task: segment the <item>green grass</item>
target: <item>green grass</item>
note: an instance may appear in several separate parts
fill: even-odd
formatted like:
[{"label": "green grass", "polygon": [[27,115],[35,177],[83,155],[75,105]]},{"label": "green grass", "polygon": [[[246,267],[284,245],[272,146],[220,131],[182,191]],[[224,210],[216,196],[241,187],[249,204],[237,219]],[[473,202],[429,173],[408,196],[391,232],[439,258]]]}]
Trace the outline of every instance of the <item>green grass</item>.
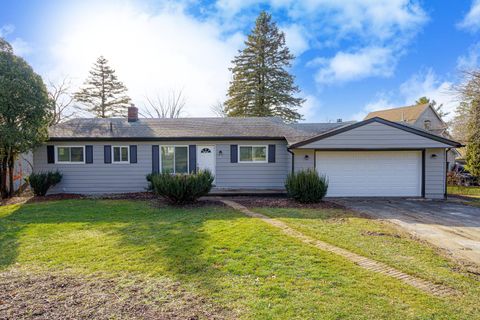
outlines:
[{"label": "green grass", "polygon": [[441,255],[437,249],[425,243],[412,239],[409,235],[390,223],[365,217],[353,211],[338,209],[325,209],[321,210],[313,209],[281,208],[255,208],[256,211],[285,222],[290,226],[312,237],[338,246],[359,254],[385,263],[400,270],[435,283],[442,284],[460,290],[473,299],[480,294],[480,284],[466,271],[460,271],[461,267],[451,260]]},{"label": "green grass", "polygon": [[464,201],[468,204],[476,206],[480,206],[480,187],[478,186],[448,186],[447,190],[447,194],[450,195],[455,195],[464,197],[466,201]]},{"label": "green grass", "polygon": [[448,194],[458,195],[469,196],[480,197],[480,187],[478,186],[448,186]]},{"label": "green grass", "polygon": [[[80,274],[104,273],[114,276],[128,273],[147,278],[167,278],[180,282],[182,287],[201,295],[211,302],[234,311],[243,319],[470,319],[480,318],[477,302],[480,291],[473,281],[449,269],[448,262],[437,255],[427,246],[394,238],[385,242],[378,249],[380,258],[390,252],[404,266],[409,258],[413,264],[428,258],[419,269],[433,268],[432,273],[440,272],[442,281],[449,283],[460,282],[457,286],[463,293],[462,297],[439,298],[426,294],[399,281],[367,271],[337,256],[314,248],[286,236],[276,229],[260,221],[223,207],[181,208],[156,208],[140,201],[71,200],[0,207],[0,270],[18,268],[30,270],[59,271]],[[320,225],[325,223],[322,218],[298,209],[272,209],[269,213],[312,235],[319,231],[331,234],[326,228],[315,230]],[[339,239],[347,238],[342,234],[355,234],[357,228],[349,223],[350,218],[342,217],[335,230]],[[367,251],[375,251],[367,240],[356,247],[368,246]],[[297,212],[297,217],[289,217],[287,212]],[[377,225],[378,230],[389,230],[386,226]]]}]

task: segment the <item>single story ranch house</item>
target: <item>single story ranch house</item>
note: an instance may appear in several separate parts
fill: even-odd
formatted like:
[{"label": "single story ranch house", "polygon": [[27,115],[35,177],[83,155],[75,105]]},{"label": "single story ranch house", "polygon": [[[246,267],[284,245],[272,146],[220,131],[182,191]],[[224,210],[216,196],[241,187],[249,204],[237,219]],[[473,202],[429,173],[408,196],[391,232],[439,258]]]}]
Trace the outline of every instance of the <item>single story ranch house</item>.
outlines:
[{"label": "single story ranch house", "polygon": [[34,172],[58,170],[63,173],[63,181],[51,189],[49,193],[79,193],[84,194],[140,192],[147,188],[146,175],[153,172],[185,173],[208,169],[215,175],[215,188],[219,190],[282,189],[288,173],[305,169],[313,169],[329,177],[328,197],[347,197],[364,196],[444,198],[446,191],[446,151],[462,145],[449,139],[409,125],[390,121],[377,117],[359,122],[315,123],[286,124],[277,118],[210,118],[138,119],[138,109],[130,107],[128,118],[92,119],[74,119],[50,128],[48,143],[33,151]]}]

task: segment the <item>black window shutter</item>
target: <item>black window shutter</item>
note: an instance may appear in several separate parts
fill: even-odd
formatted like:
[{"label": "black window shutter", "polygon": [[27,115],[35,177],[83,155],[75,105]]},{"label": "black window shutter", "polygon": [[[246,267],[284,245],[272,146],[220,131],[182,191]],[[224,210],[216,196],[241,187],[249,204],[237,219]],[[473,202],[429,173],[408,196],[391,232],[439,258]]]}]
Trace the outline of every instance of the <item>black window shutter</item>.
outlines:
[{"label": "black window shutter", "polygon": [[85,161],[88,165],[89,164],[93,163],[93,146],[91,145],[86,145],[85,148]]},{"label": "black window shutter", "polygon": [[238,145],[230,145],[230,157],[231,163],[237,163],[238,161]]},{"label": "black window shutter", "polygon": [[130,163],[137,163],[137,145],[130,145],[129,147],[130,149],[129,154],[130,152]]},{"label": "black window shutter", "polygon": [[55,163],[55,150],[53,145],[47,145],[47,163]]},{"label": "black window shutter", "polygon": [[276,146],[275,144],[272,144],[268,145],[268,162],[271,163],[275,163],[276,159]]},{"label": "black window shutter", "polygon": [[157,145],[152,145],[152,173],[159,173],[159,146]]},{"label": "black window shutter", "polygon": [[191,173],[195,173],[196,171],[196,145],[189,145],[189,172]]},{"label": "black window shutter", "polygon": [[104,148],[104,163],[108,164],[113,162],[111,158],[112,154],[111,149],[111,145],[105,145]]}]

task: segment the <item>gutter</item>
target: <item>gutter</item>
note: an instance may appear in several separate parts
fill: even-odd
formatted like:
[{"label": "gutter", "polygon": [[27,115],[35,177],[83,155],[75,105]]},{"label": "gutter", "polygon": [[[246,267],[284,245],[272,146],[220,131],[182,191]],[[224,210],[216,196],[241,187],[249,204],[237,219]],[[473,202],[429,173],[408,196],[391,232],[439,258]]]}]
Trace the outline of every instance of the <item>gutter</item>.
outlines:
[{"label": "gutter", "polygon": [[448,193],[447,195],[448,179],[448,164],[449,166],[448,157],[448,152],[453,148],[446,148],[445,153],[445,166],[446,164],[445,171],[445,186],[444,195],[444,199],[447,199]]},{"label": "gutter", "polygon": [[271,141],[275,140],[286,140],[285,137],[259,136],[253,136],[249,137],[241,136],[223,136],[213,137],[208,137],[52,137],[48,139],[49,142],[62,141],[220,141],[243,140],[250,141],[267,140]]},{"label": "gutter", "polygon": [[294,171],[294,158],[295,160],[294,156],[295,156],[292,150],[288,147],[287,148],[287,152],[289,152],[292,156],[291,172],[293,175]]}]

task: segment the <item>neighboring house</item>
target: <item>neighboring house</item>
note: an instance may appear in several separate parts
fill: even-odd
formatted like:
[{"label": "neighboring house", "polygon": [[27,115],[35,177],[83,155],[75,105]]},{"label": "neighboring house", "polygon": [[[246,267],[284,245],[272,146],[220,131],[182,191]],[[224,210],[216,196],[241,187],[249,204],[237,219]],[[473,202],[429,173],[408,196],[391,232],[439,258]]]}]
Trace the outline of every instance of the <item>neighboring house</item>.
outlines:
[{"label": "neighboring house", "polygon": [[111,193],[144,191],[147,186],[146,175],[152,172],[184,173],[207,169],[215,173],[215,190],[283,189],[286,176],[290,172],[305,169],[313,169],[329,178],[328,196],[393,196],[443,198],[445,193],[446,167],[446,149],[461,146],[457,142],[410,126],[377,118],[355,123],[286,124],[277,118],[191,118],[169,119],[138,119],[136,108],[129,110],[129,118],[99,119],[76,119],[51,127],[49,143],[34,151],[34,171],[60,170],[63,174],[63,181],[51,189],[50,193]]},{"label": "neighboring house", "polygon": [[[364,120],[366,120],[377,117],[396,122],[403,123],[425,130],[448,139],[452,139],[448,131],[448,126],[442,119],[433,107],[429,104],[420,104],[422,105],[417,105],[381,110],[369,113]],[[455,149],[451,149],[447,154],[447,159],[449,163],[449,170],[455,165],[455,158],[461,154]]]}]

